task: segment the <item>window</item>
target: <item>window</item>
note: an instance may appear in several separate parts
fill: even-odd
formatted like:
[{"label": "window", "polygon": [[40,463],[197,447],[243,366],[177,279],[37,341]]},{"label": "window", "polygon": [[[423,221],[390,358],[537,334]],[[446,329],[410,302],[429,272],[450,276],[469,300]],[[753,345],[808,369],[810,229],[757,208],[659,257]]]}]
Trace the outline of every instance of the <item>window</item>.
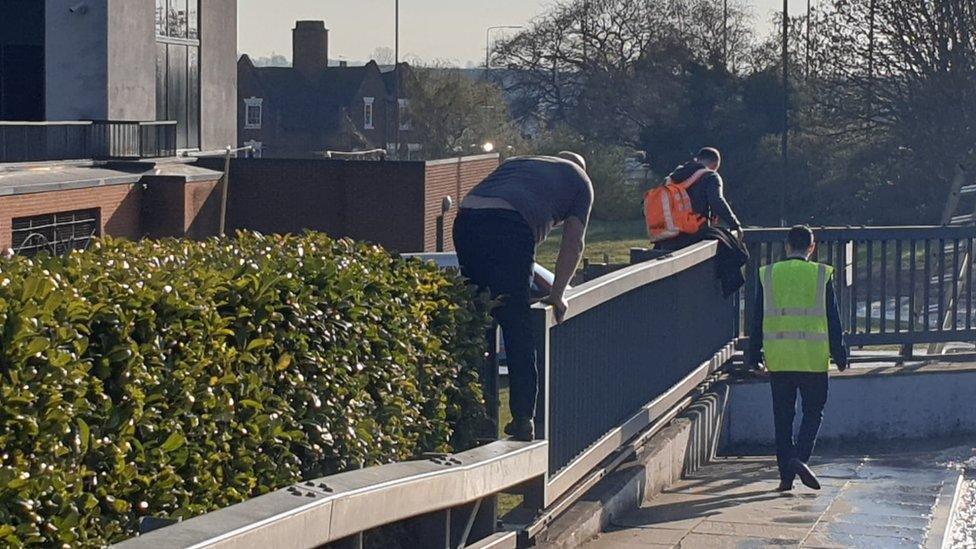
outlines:
[{"label": "window", "polygon": [[156,0],[155,16],[156,34],[158,36],[167,36],[167,0]]},{"label": "window", "polygon": [[200,61],[199,20],[200,0],[155,0],[156,68],[156,119],[177,121],[177,149],[196,149],[200,147]]},{"label": "window", "polygon": [[42,252],[47,252],[57,255],[63,254],[71,250],[83,250],[87,248],[92,238],[100,235],[100,210],[92,209],[49,214],[12,219],[12,249],[18,254],[32,256]]},{"label": "window", "polygon": [[156,36],[163,37],[194,40],[199,39],[199,0],[156,0],[155,16]]},{"label": "window", "polygon": [[374,97],[364,97],[364,129],[374,129]]},{"label": "window", "polygon": [[412,128],[410,112],[409,99],[399,99],[399,130],[409,130]]},{"label": "window", "polygon": [[254,140],[250,140],[246,142],[245,141],[244,146],[251,147],[251,149],[248,153],[249,158],[263,158],[263,142]]},{"label": "window", "polygon": [[245,102],[245,129],[249,129],[256,130],[261,129],[262,125],[263,111],[263,99],[260,98],[251,97],[244,100]]}]

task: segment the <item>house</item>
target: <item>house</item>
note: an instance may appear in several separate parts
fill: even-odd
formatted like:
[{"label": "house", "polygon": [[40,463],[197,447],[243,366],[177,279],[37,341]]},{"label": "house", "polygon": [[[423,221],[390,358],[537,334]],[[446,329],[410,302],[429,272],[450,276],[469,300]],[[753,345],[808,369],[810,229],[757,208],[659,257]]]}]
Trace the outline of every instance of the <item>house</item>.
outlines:
[{"label": "house", "polygon": [[[391,155],[406,159],[419,151],[419,146],[410,143],[413,133],[409,118],[409,102],[396,84],[397,71],[389,69],[384,72],[374,61],[362,66],[329,66],[329,32],[323,21],[298,21],[293,32],[293,67],[257,67],[246,54],[238,62],[238,133],[241,146],[252,146],[254,156],[281,158],[320,158],[328,151],[343,152],[386,149]],[[401,80],[409,67],[402,63],[399,70]],[[400,120],[395,120],[399,110]]]}]

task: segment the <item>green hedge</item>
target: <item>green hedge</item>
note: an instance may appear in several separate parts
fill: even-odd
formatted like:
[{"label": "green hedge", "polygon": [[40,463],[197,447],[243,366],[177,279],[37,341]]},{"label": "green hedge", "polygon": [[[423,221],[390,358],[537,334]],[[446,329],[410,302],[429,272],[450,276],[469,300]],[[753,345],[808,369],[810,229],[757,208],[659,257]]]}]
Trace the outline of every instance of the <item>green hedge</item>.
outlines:
[{"label": "green hedge", "polygon": [[188,517],[239,502],[294,482],[365,465],[405,459],[426,451],[443,451],[469,446],[484,417],[476,366],[482,358],[487,315],[461,281],[428,265],[395,259],[381,249],[315,234],[270,237],[245,233],[233,240],[187,241],[100,241],[90,251],[62,258],[0,259],[0,544],[58,546],[101,545],[133,536],[141,516]]}]

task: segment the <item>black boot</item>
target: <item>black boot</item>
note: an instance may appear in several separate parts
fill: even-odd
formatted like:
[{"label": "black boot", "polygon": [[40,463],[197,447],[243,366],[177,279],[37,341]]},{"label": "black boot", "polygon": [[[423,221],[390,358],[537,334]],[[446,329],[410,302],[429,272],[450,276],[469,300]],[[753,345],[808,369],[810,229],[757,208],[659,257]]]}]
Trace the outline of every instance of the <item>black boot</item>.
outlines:
[{"label": "black boot", "polygon": [[794,458],[790,463],[790,466],[800,479],[803,484],[808,487],[815,490],[821,490],[821,484],[809,466],[798,459]]},{"label": "black boot", "polygon": [[776,488],[776,492],[789,492],[793,490],[793,485],[792,481],[789,482],[785,480],[781,480],[780,485]]},{"label": "black boot", "polygon": [[516,440],[530,442],[535,439],[534,432],[534,422],[530,419],[521,419],[515,418],[504,429],[505,434],[508,435]]}]

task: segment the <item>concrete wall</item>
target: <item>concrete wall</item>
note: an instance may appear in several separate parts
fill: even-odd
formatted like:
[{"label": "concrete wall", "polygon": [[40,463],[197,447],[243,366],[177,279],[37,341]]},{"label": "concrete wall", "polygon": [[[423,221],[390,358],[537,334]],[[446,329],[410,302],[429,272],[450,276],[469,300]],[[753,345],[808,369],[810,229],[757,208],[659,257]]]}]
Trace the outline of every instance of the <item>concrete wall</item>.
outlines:
[{"label": "concrete wall", "polygon": [[108,63],[108,77],[107,106],[108,118],[114,120],[154,120],[156,116],[156,89],[154,0],[109,0],[107,49]]},{"label": "concrete wall", "polygon": [[722,383],[701,396],[683,413],[639,448],[631,460],[601,480],[578,501],[554,521],[536,541],[536,547],[542,549],[568,549],[578,547],[595,537],[614,522],[616,517],[640,507],[642,503],[654,497],[714,458],[729,396],[728,387]]},{"label": "concrete wall", "polygon": [[237,144],[237,0],[205,0],[200,3],[201,61],[201,150],[216,150]]},{"label": "concrete wall", "polygon": [[108,0],[84,0],[88,11],[71,13],[69,9],[83,3],[76,0],[46,0],[46,68],[46,119],[51,120],[75,120],[106,119],[108,115]]},{"label": "concrete wall", "polygon": [[[941,368],[915,373],[869,374],[861,373],[833,376],[819,440],[826,443],[849,443],[921,440],[976,435],[976,416],[973,412],[973,404],[976,400],[976,369]],[[768,383],[749,382],[733,385],[726,423],[723,450],[735,453],[767,450],[772,447],[774,434],[771,398]]]}]

